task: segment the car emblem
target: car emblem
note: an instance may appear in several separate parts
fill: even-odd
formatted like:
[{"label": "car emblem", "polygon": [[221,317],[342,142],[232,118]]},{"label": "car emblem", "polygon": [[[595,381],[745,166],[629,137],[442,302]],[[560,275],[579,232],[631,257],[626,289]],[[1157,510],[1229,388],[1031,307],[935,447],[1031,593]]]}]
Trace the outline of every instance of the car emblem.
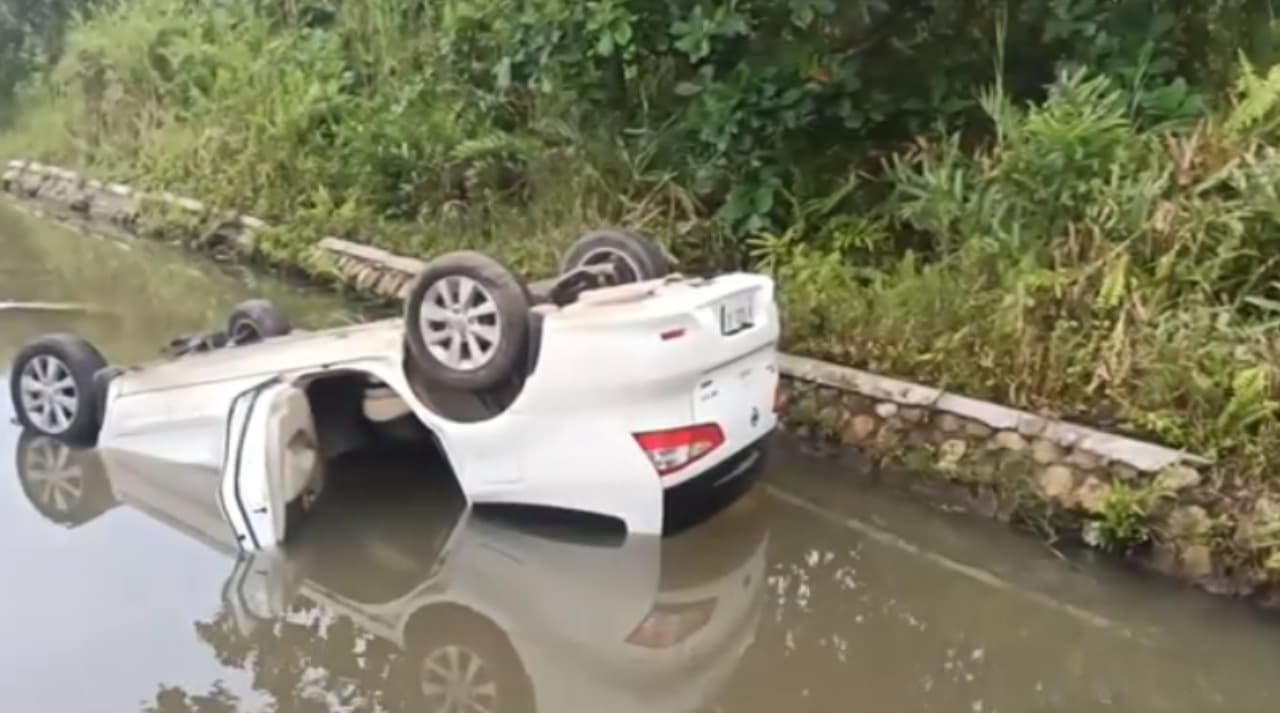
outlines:
[{"label": "car emblem", "polygon": [[750,420],[751,426],[755,427],[759,424],[760,418],[760,413],[757,408],[753,408],[751,412]]}]

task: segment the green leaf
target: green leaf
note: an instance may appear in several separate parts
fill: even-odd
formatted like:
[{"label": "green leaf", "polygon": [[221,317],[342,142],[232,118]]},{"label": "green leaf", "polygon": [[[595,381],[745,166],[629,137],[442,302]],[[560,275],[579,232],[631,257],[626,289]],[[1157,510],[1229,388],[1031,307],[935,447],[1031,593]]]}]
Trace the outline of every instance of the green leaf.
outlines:
[{"label": "green leaf", "polygon": [[725,18],[719,25],[717,29],[717,33],[723,36],[744,36],[749,34],[749,27],[745,19],[739,14],[735,13]]},{"label": "green leaf", "polygon": [[773,185],[766,185],[759,188],[755,191],[753,199],[753,205],[754,209],[757,214],[766,214],[770,212],[774,205],[775,191]]},{"label": "green leaf", "polygon": [[686,81],[680,81],[675,88],[675,93],[680,96],[692,96],[702,92],[702,87],[698,84]]},{"label": "green leaf", "polygon": [[1104,309],[1111,309],[1119,306],[1126,299],[1127,291],[1129,260],[1128,253],[1122,253],[1118,259],[1111,263],[1106,273],[1095,302],[1098,307]]},{"label": "green leaf", "polygon": [[512,78],[512,61],[510,57],[503,57],[494,69],[495,83],[499,90],[506,90],[511,86]]},{"label": "green leaf", "polygon": [[606,57],[613,55],[615,45],[613,35],[609,33],[605,33],[599,36],[595,50],[598,55]]},{"label": "green leaf", "polygon": [[676,48],[694,60],[700,59],[702,55],[701,51],[702,39],[697,33],[690,33],[679,36],[675,44]]},{"label": "green leaf", "polygon": [[1232,389],[1239,396],[1251,399],[1263,399],[1270,390],[1271,368],[1264,366],[1256,366],[1239,370],[1232,378]]},{"label": "green leaf", "polygon": [[627,20],[620,20],[616,25],[613,33],[615,42],[620,46],[625,47],[630,45],[634,35],[632,26]]},{"label": "green leaf", "polygon": [[1261,297],[1248,297],[1243,300],[1247,303],[1264,310],[1275,312],[1280,312],[1280,301],[1270,299]]}]

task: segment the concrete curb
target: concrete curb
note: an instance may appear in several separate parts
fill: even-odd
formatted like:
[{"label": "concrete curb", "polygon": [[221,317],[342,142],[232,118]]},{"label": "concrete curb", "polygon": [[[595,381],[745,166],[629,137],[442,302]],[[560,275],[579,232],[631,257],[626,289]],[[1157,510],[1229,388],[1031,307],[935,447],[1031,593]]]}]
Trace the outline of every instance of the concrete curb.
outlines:
[{"label": "concrete curb", "polygon": [[877,401],[947,413],[983,424],[996,431],[1012,431],[1028,438],[1040,438],[1067,449],[1086,451],[1108,460],[1124,463],[1144,472],[1157,472],[1176,465],[1208,466],[1212,463],[1207,459],[1152,443],[1113,434],[989,402],[949,393],[939,389],[796,355],[784,354],[781,359],[781,372],[789,377],[861,395]]}]

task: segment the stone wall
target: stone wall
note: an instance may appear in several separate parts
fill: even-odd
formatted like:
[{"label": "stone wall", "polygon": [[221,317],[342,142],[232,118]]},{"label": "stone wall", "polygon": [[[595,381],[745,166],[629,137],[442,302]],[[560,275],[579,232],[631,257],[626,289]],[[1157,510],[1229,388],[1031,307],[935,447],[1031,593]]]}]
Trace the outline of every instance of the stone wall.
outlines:
[{"label": "stone wall", "polygon": [[[1239,540],[1280,529],[1280,504],[1264,499],[1240,505],[1224,499],[1209,481],[1213,463],[1193,454],[924,386],[793,355],[784,355],[781,362],[787,401],[784,418],[787,429],[811,442],[860,449],[886,468],[932,479],[966,491],[978,512],[1102,548],[1125,552],[1157,569],[1222,592],[1268,596],[1276,589],[1269,569],[1241,555]],[[229,250],[242,258],[255,253],[255,237],[270,226],[251,216],[216,213],[199,201],[166,193],[147,193],[117,184],[104,184],[64,169],[20,161],[10,162],[0,179],[0,187],[28,203],[76,215],[91,223],[145,235],[175,227],[189,232],[181,241],[213,252]],[[302,266],[313,276],[335,279],[364,293],[392,300],[400,298],[425,262],[346,240],[326,237]]]},{"label": "stone wall", "polygon": [[1252,589],[1247,583],[1235,582],[1204,539],[1212,518],[1200,503],[1211,462],[1184,452],[905,382],[785,354],[781,365],[787,377],[787,429],[810,441],[856,448],[872,457],[881,468],[904,469],[961,487],[974,511],[1006,521],[1016,521],[1051,535],[1106,549],[1133,549],[1142,561],[1164,572],[1217,588]]},{"label": "stone wall", "polygon": [[381,249],[330,237],[322,240],[317,247],[318,254],[337,272],[340,279],[358,289],[387,299],[401,299],[409,288],[411,280],[427,265],[424,261],[396,255]]},{"label": "stone wall", "polygon": [[14,160],[8,162],[0,178],[0,189],[20,199],[28,207],[63,218],[74,218],[91,227],[151,236],[173,233],[184,243],[215,253],[244,257],[253,253],[255,234],[267,227],[266,223],[251,216],[233,213],[219,214],[199,200],[163,192],[147,192],[117,183],[107,183],[84,176],[74,171],[29,161]]}]

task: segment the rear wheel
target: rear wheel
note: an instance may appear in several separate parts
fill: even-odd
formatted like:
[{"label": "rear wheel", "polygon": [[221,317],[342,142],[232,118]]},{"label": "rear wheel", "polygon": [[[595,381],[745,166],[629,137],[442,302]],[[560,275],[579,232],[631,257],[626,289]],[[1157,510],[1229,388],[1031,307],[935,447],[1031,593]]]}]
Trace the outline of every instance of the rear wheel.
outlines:
[{"label": "rear wheel", "polygon": [[94,376],[107,366],[105,359],[88,341],[74,335],[59,334],[42,337],[22,348],[14,361],[10,379],[11,398],[19,422],[25,429],[71,443],[93,443],[102,424],[98,403],[101,397]]},{"label": "rear wheel", "polygon": [[236,346],[255,343],[271,338],[288,335],[293,330],[290,321],[283,311],[267,300],[255,299],[242,302],[233,309],[228,319],[227,334],[231,344]]},{"label": "rear wheel", "polygon": [[565,274],[582,267],[610,265],[614,272],[614,284],[641,282],[666,276],[670,270],[666,256],[662,249],[652,238],[627,230],[608,228],[589,232],[577,240],[566,253],[562,261],[561,273]]},{"label": "rear wheel", "polygon": [[507,267],[492,258],[477,252],[462,251],[444,255],[428,263],[412,285],[407,298],[405,320],[406,336],[412,364],[424,382],[457,389],[476,391],[496,387],[516,375],[522,367],[527,347],[530,298],[524,285]]}]

